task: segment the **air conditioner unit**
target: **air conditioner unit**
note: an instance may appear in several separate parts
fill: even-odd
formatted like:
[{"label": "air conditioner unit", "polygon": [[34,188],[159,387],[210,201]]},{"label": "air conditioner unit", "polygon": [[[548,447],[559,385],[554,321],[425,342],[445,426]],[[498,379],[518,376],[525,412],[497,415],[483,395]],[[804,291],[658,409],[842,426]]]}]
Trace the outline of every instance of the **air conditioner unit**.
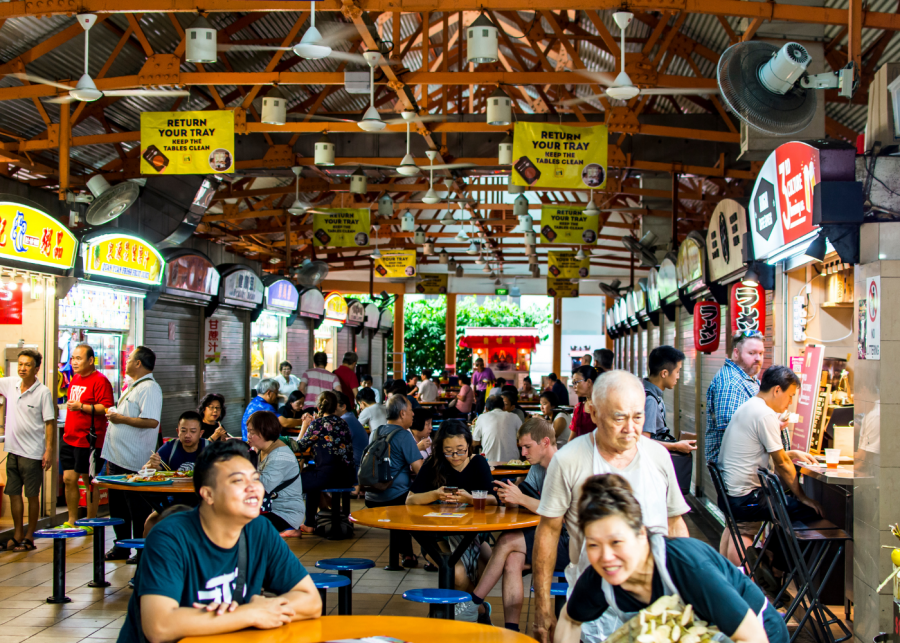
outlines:
[{"label": "air conditioner unit", "polygon": [[368,95],[370,91],[370,75],[369,70],[361,71],[344,71],[344,87],[346,92],[350,94],[359,94]]}]

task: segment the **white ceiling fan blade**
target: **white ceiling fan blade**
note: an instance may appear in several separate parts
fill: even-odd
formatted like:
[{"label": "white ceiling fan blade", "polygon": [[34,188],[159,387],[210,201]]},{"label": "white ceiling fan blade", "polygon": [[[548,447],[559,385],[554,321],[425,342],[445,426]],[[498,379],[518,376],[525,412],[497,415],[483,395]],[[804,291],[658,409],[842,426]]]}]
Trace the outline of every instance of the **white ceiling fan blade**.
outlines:
[{"label": "white ceiling fan blade", "polygon": [[470,163],[457,163],[453,164],[449,164],[435,165],[430,169],[437,170],[443,170],[456,169],[476,167],[476,164]]},{"label": "white ceiling fan blade", "polygon": [[[358,40],[360,36],[359,32],[355,25],[342,25],[334,29],[330,29],[327,33],[322,33],[322,38],[317,44],[324,46],[332,47],[343,44],[350,44],[354,40]],[[380,64],[386,62],[382,60]]]},{"label": "white ceiling fan blade", "polygon": [[315,114],[293,113],[287,115],[289,119],[296,119],[319,120],[338,122],[356,123],[357,121],[350,119],[341,118],[322,115]]},{"label": "white ceiling fan blade", "polygon": [[576,70],[574,73],[590,80],[594,83],[606,86],[610,86],[614,84],[615,80],[611,72],[595,72],[584,70]]},{"label": "white ceiling fan blade", "polygon": [[[428,114],[427,114],[423,115],[416,115],[412,120],[412,122],[433,122],[442,121],[446,119],[458,119],[459,115]],[[386,125],[404,124],[408,121],[402,118],[396,118],[394,119],[389,119],[384,121]]]},{"label": "white ceiling fan blade", "polygon": [[189,96],[190,92],[187,90],[164,90],[142,89],[133,89],[129,90],[111,90],[104,92],[104,96],[162,96],[166,97],[183,96]]},{"label": "white ceiling fan blade", "polygon": [[358,54],[335,50],[331,50],[333,51],[326,57],[334,59],[367,64],[366,60],[362,55]]},{"label": "white ceiling fan blade", "polygon": [[380,168],[391,169],[396,169],[396,166],[390,165],[371,164],[359,163],[349,162],[351,163],[343,163],[340,165],[346,165],[368,167]]},{"label": "white ceiling fan blade", "polygon": [[649,88],[640,90],[642,95],[700,95],[717,94],[721,92],[718,88],[667,88],[659,87],[657,88]]},{"label": "white ceiling fan blade", "polygon": [[261,45],[252,45],[230,44],[224,43],[217,45],[217,50],[220,51],[291,51],[293,47],[285,47]]},{"label": "white ceiling fan blade", "polygon": [[13,73],[8,75],[17,78],[17,79],[30,82],[54,87],[66,90],[70,90],[74,87],[66,85],[38,76],[26,73]]},{"label": "white ceiling fan blade", "polygon": [[572,106],[585,103],[594,100],[599,100],[605,97],[601,94],[594,94],[584,97],[578,97],[570,99],[565,100],[558,103],[558,105],[564,107],[568,106]]},{"label": "white ceiling fan blade", "polygon": [[56,104],[64,104],[73,102],[78,100],[70,95],[65,95],[56,97],[44,99],[45,102]]}]

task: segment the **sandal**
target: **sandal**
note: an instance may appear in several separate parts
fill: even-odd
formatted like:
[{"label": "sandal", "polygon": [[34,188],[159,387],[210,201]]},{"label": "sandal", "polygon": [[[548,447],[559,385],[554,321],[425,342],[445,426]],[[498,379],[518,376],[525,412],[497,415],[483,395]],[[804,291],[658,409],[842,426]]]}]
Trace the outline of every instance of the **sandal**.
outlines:
[{"label": "sandal", "polygon": [[413,555],[411,556],[403,556],[401,561],[401,565],[405,568],[409,569],[418,567],[418,561],[417,556]]},{"label": "sandal", "polygon": [[0,545],[0,551],[14,551],[16,547],[20,546],[20,542],[14,538],[9,538],[5,545]]},{"label": "sandal", "polygon": [[22,552],[31,551],[37,549],[32,539],[27,538],[23,538],[23,540],[12,550],[18,552]]},{"label": "sandal", "polygon": [[314,534],[315,532],[315,528],[313,527],[308,526],[304,524],[305,525],[301,525],[299,531],[303,533],[304,534]]}]

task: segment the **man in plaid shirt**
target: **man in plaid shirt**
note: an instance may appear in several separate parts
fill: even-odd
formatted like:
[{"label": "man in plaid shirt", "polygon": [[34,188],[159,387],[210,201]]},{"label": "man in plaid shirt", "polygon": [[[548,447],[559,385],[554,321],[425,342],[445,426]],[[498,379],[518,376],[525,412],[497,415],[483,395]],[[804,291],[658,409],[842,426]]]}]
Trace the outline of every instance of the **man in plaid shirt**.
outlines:
[{"label": "man in plaid shirt", "polygon": [[[764,354],[764,337],[760,331],[743,331],[733,336],[733,350],[731,359],[726,359],[725,364],[715,376],[707,392],[706,403],[707,420],[705,438],[705,454],[708,462],[717,462],[723,436],[734,412],[745,402],[759,393],[760,384],[756,377],[761,370]],[[789,440],[784,450],[789,449]],[[783,442],[785,437],[783,428]]]}]

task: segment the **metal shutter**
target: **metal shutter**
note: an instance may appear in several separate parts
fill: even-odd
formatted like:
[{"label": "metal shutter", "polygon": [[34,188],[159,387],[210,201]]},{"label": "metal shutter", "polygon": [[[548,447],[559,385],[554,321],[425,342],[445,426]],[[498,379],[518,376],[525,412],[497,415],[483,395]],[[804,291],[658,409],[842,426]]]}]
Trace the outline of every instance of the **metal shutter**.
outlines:
[{"label": "metal shutter", "polygon": [[250,312],[223,306],[218,308],[212,319],[219,320],[219,329],[222,340],[220,362],[205,365],[204,393],[216,393],[224,396],[227,413],[222,425],[230,435],[240,435],[241,418],[249,400],[249,359],[250,351],[249,340]]},{"label": "metal shutter", "polygon": [[[662,345],[668,345],[679,349],[679,343],[677,343],[675,329],[676,323],[667,319],[663,313],[660,314],[660,321],[662,325]],[[667,411],[666,416],[667,425],[673,433],[676,427],[675,390],[672,389],[664,391],[663,396]],[[683,366],[681,378],[684,379],[684,368]]]},{"label": "metal shutter", "polygon": [[384,335],[380,332],[376,332],[373,336],[371,340],[370,372],[373,378],[373,387],[381,389],[383,386],[385,374],[385,363],[384,354],[385,350],[384,339]]},{"label": "metal shutter", "polygon": [[299,377],[312,366],[312,356],[311,352],[312,336],[310,328],[310,320],[303,318],[297,318],[292,325],[286,328],[286,360],[292,364],[294,374]]},{"label": "metal shutter", "polygon": [[646,378],[648,375],[648,357],[649,351],[648,347],[649,337],[653,331],[649,329],[643,329],[639,332],[640,344],[640,357],[638,367],[637,375],[642,378]]},{"label": "metal shutter", "polygon": [[660,327],[653,325],[651,321],[648,325],[647,336],[648,341],[647,348],[647,356],[655,348],[660,345],[659,336],[660,338]]},{"label": "metal shutter", "polygon": [[688,432],[695,433],[697,429],[695,404],[696,400],[696,352],[693,339],[694,317],[685,310],[681,308],[678,332],[681,343],[681,350],[685,355],[685,359],[681,373],[678,405],[679,409],[679,428],[681,432]]},{"label": "metal shutter", "polygon": [[641,330],[639,326],[632,328],[631,342],[632,344],[632,357],[631,372],[636,376],[640,377],[642,367],[641,364]]},{"label": "metal shutter", "polygon": [[336,354],[335,369],[342,363],[344,354],[349,351],[353,350],[353,336],[351,327],[344,326],[338,331],[336,344],[337,348]]},{"label": "metal shutter", "polygon": [[361,365],[369,365],[369,360],[371,336],[371,331],[365,327],[356,337],[356,351],[358,355],[358,363]]},{"label": "metal shutter", "polygon": [[[697,420],[697,443],[698,453],[705,453],[706,411],[706,393],[714,377],[722,367],[727,356],[726,337],[727,333],[723,330],[721,334],[719,348],[713,353],[701,355],[701,378],[699,392],[699,416]],[[704,466],[699,468],[703,496],[715,500],[717,496],[707,468]],[[727,328],[729,320],[728,313],[728,306],[721,306],[721,318],[723,328]]]},{"label": "metal shutter", "polygon": [[[198,405],[201,341],[200,331],[203,309],[197,306],[171,302],[160,299],[152,309],[145,312],[145,345],[156,353],[156,365],[153,373],[163,392],[161,424],[163,438],[176,436],[178,419],[184,411],[196,409]],[[174,331],[174,340],[169,337],[170,323]]]}]

